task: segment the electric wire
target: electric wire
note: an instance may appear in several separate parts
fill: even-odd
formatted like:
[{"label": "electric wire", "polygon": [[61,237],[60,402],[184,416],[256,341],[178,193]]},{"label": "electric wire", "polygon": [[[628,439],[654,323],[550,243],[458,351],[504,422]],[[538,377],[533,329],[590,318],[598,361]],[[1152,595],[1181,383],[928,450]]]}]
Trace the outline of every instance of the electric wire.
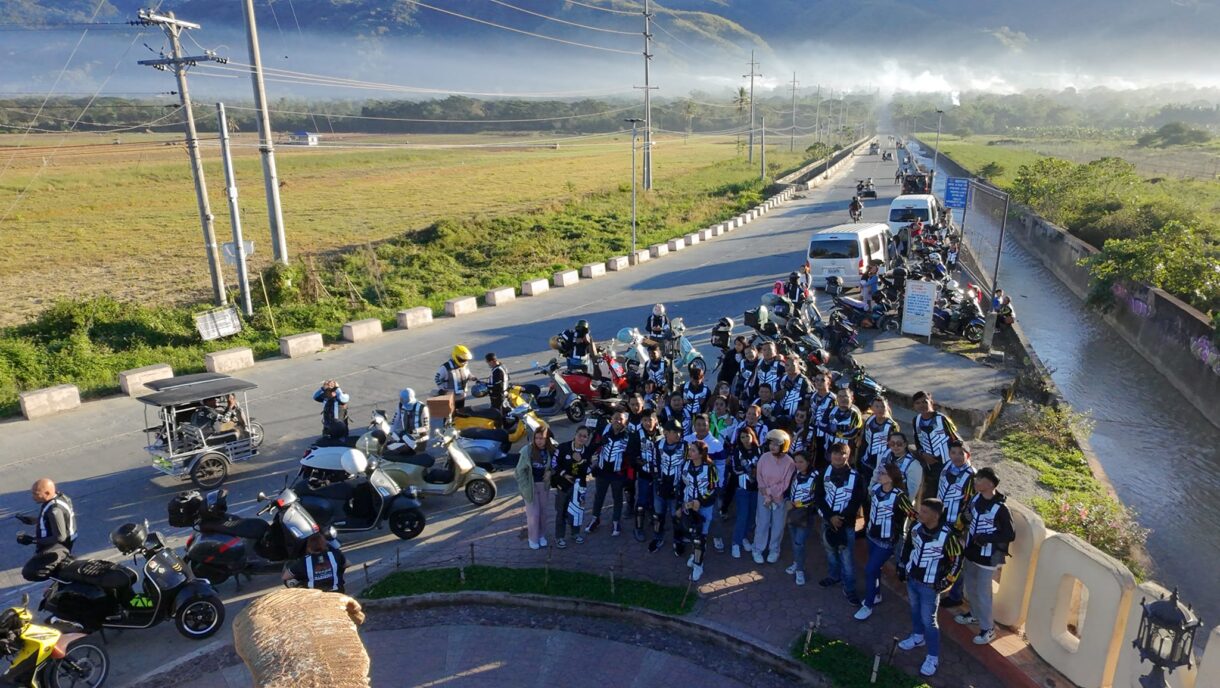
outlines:
[{"label": "electric wire", "polygon": [[602,7],[581,2],[577,0],[564,0],[564,3],[613,14],[626,15],[638,15],[642,13],[642,11],[628,11]]},{"label": "electric wire", "polygon": [[636,52],[578,42],[519,29],[440,8],[414,0],[405,0],[414,5],[452,16],[501,29],[541,39],[577,47],[620,54],[636,55]]},{"label": "electric wire", "polygon": [[640,32],[625,31],[593,26],[561,19],[516,6],[500,0],[489,0],[490,2],[527,14],[558,23],[581,28],[588,30],[621,35],[638,36]]},{"label": "electric wire", "polygon": [[[445,119],[405,118],[382,116],[350,115],[337,114],[328,116],[332,116],[338,119],[350,119],[380,121],[390,121],[416,123],[433,123],[477,124],[526,123],[567,120],[621,113],[637,109],[636,105],[598,112],[549,117],[518,119]],[[286,115],[307,116],[313,116],[313,112],[269,109],[271,113]],[[256,111],[256,108],[239,106],[226,106],[230,110]]]}]

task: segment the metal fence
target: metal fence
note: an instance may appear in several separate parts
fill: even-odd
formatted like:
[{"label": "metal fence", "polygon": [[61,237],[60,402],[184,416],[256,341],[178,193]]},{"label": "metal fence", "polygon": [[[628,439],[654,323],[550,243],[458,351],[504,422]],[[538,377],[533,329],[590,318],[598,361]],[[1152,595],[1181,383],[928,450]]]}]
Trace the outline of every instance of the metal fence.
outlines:
[{"label": "metal fence", "polygon": [[966,248],[961,260],[962,265],[974,283],[988,295],[992,294],[998,283],[998,272],[1004,232],[1009,206],[1009,194],[986,184],[971,179],[969,186],[966,208],[962,212],[959,223]]}]

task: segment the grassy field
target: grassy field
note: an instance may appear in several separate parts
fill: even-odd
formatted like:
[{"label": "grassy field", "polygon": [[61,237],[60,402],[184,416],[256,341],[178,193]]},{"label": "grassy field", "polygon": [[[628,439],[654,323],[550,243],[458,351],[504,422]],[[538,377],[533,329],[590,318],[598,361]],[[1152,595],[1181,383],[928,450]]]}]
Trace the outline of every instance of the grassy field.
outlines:
[{"label": "grassy field", "polygon": [[[195,199],[185,149],[177,136],[161,134],[69,135],[32,135],[22,143],[16,135],[0,137],[0,219],[4,250],[0,255],[0,326],[23,322],[59,298],[104,294],[147,303],[189,303],[208,297],[208,282]],[[586,197],[630,188],[630,141],[621,134],[570,139],[518,134],[467,136],[348,136],[326,137],[318,148],[277,146],[277,158],[290,255],[326,253],[423,229],[444,218],[470,220],[550,208]],[[654,155],[654,183],[659,191],[706,169],[738,160],[733,138],[658,138]],[[235,158],[245,239],[256,242],[252,267],[264,267],[271,261],[265,203],[255,137],[243,133],[235,138]],[[209,138],[202,146],[218,242],[231,240],[217,141]],[[800,158],[777,147],[767,153],[773,167],[789,167]],[[736,179],[749,177],[745,165],[730,170]],[[236,283],[228,266],[227,282]]]},{"label": "grassy field", "polygon": [[[998,137],[974,136],[965,139],[941,133],[940,140],[941,151],[972,172],[976,172],[989,163],[994,162],[1002,167],[1003,173],[990,180],[1000,186],[1005,186],[1011,182],[1021,165],[1031,163],[1043,156],[1028,150],[986,144]],[[931,146],[936,140],[936,132],[916,134],[917,139]]]}]

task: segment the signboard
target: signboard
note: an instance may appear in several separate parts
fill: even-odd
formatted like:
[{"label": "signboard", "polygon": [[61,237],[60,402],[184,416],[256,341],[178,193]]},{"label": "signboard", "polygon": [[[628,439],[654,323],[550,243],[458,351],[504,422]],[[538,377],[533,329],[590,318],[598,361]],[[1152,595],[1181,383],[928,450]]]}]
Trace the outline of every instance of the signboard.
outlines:
[{"label": "signboard", "polygon": [[[234,242],[224,242],[221,246],[223,256],[226,263],[230,265],[236,265],[236,251]],[[247,259],[253,255],[255,250],[253,241],[243,241],[244,254]]]},{"label": "signboard", "polygon": [[946,178],[946,186],[944,199],[945,207],[953,209],[963,209],[967,207],[967,199],[969,191],[970,182],[969,178],[953,177]]},{"label": "signboard", "polygon": [[235,334],[241,331],[242,325],[237,309],[232,307],[214,309],[195,316],[196,327],[202,339],[208,341]]},{"label": "signboard", "polygon": [[936,283],[917,280],[909,280],[906,285],[903,307],[902,332],[922,336],[931,337],[933,309],[936,300],[938,287]]}]

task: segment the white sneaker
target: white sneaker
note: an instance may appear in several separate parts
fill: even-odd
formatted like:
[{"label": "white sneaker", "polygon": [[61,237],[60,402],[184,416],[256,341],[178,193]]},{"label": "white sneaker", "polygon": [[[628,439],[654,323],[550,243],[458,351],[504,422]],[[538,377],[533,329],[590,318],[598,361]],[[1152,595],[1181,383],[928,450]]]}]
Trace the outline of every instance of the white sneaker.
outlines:
[{"label": "white sneaker", "polygon": [[741,559],[741,547],[735,544],[731,548],[731,556],[736,559]]},{"label": "white sneaker", "polygon": [[763,564],[765,560],[762,552],[756,550],[753,553],[753,559],[756,564]]},{"label": "white sneaker", "polygon": [[911,634],[911,635],[899,642],[898,645],[899,649],[905,651],[909,651],[925,644],[924,636],[920,634]]},{"label": "white sneaker", "polygon": [[690,580],[695,582],[699,581],[702,575],[703,571],[703,566],[697,564],[692,566],[692,570],[690,576]]},{"label": "white sneaker", "polygon": [[801,571],[795,571],[795,582],[797,586],[804,586],[806,582],[805,572]]},{"label": "white sneaker", "polygon": [[536,550],[540,549],[540,545],[538,541],[533,540],[529,540],[528,543],[529,549]]},{"label": "white sneaker", "polygon": [[925,659],[921,667],[920,672],[922,676],[933,676],[936,672],[938,668],[938,658],[934,656],[928,655]]},{"label": "white sneaker", "polygon": [[973,639],[973,643],[977,645],[989,645],[996,637],[996,633],[994,629],[991,629],[986,631],[980,631]]},{"label": "white sneaker", "polygon": [[546,538],[544,537],[540,537],[538,541],[539,546],[544,548],[548,546],[548,542]]},{"label": "white sneaker", "polygon": [[854,614],[854,619],[862,621],[868,619],[872,615],[873,611],[871,607],[866,605],[862,605],[860,609]]},{"label": "white sneaker", "polygon": [[713,540],[713,546],[716,552],[724,552],[725,546],[723,539],[716,536]]},{"label": "white sneaker", "polygon": [[882,594],[879,589],[875,594],[872,604],[874,606],[879,605],[882,601]]},{"label": "white sneaker", "polygon": [[687,568],[693,568],[695,565],[694,560],[695,558],[693,554],[688,557],[686,564]]},{"label": "white sneaker", "polygon": [[780,554],[778,550],[773,550],[766,558],[767,563],[777,563],[780,558]]},{"label": "white sneaker", "polygon": [[747,539],[743,539],[742,548],[746,551],[753,551],[753,545],[751,541]]},{"label": "white sneaker", "polygon": [[792,575],[797,572],[797,568],[795,562],[785,569],[785,573]]}]

